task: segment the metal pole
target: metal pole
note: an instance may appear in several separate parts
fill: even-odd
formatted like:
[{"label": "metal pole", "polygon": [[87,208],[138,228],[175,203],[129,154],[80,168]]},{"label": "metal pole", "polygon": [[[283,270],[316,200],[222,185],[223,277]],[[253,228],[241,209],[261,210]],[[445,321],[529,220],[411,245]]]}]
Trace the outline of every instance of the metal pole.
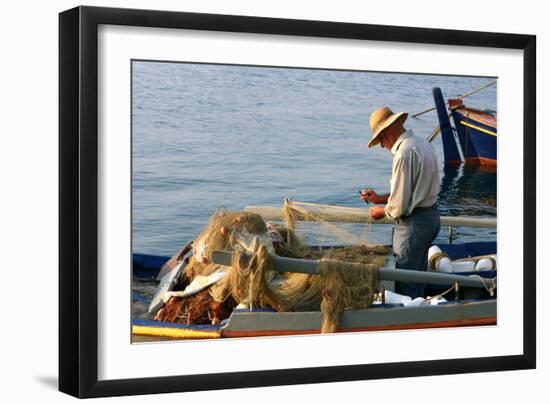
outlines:
[{"label": "metal pole", "polygon": [[[433,272],[429,272],[403,269],[399,269],[379,268],[379,280],[432,284],[447,285],[456,283],[462,286],[485,288],[493,282],[493,279],[482,278],[478,276],[474,277]],[[272,256],[274,269],[279,272],[288,272],[310,274],[319,274],[318,266],[319,260],[308,260],[276,256]],[[232,261],[232,252],[217,250],[212,253],[213,262],[220,265],[231,265]]]}]

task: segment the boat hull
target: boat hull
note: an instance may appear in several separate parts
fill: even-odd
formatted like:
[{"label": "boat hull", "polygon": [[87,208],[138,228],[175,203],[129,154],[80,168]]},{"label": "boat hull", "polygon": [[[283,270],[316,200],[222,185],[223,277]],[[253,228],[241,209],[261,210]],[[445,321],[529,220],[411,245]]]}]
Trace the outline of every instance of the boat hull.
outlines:
[{"label": "boat hull", "polygon": [[[474,301],[456,302],[435,306],[405,307],[375,307],[362,310],[350,310],[342,312],[338,332],[354,332],[387,331],[434,328],[441,328],[496,325],[496,298],[483,301]],[[321,334],[322,312],[275,312],[263,310],[254,311],[244,310],[235,310],[229,319],[220,326],[201,326],[138,320],[133,322],[133,334],[137,336],[164,337],[175,339],[234,338],[245,337]]]},{"label": "boat hull", "polygon": [[452,110],[452,115],[465,163],[471,165],[492,166],[496,166],[497,162],[497,134],[496,127],[487,123],[485,120],[478,119],[471,114],[467,108]]},{"label": "boat hull", "polygon": [[[448,104],[454,123],[454,131],[451,125],[447,111],[447,105],[444,101],[440,87],[435,87],[432,92],[437,112],[442,139],[445,163],[447,165],[458,165],[463,162],[470,166],[481,166],[496,167],[497,161],[497,121],[496,116],[486,111],[465,107],[462,99],[449,99]],[[461,151],[462,157],[457,147],[454,134],[455,130]]]}]

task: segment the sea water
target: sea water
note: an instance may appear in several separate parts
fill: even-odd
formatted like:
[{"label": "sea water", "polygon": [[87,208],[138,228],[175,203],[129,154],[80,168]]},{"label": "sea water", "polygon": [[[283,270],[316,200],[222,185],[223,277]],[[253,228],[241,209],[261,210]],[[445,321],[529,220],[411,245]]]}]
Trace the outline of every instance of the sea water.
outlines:
[{"label": "sea water", "polygon": [[[456,97],[494,80],[494,78],[302,69],[135,61],[132,66],[132,236],[134,253],[173,255],[181,245],[196,237],[216,209],[240,210],[249,205],[282,206],[284,199],[368,209],[367,205],[359,199],[358,189],[370,187],[381,193],[388,191],[391,172],[391,153],[379,147],[366,148],[370,138],[369,115],[377,108],[387,105],[395,112],[404,111],[412,114],[433,106],[432,87],[441,87],[445,98]],[[442,189],[438,201],[441,215],[496,216],[496,173],[444,169],[441,139],[437,137],[432,143],[440,158]],[[370,242],[391,244],[391,226],[344,225],[346,230]],[[432,111],[417,118],[409,117],[404,124],[419,136],[427,137],[438,124],[436,113]],[[495,229],[457,228],[454,235],[454,242],[497,240]],[[496,111],[496,85],[465,99],[466,106]],[[338,243],[312,223],[299,228],[310,244]],[[436,241],[447,242],[448,233],[444,227]]]}]

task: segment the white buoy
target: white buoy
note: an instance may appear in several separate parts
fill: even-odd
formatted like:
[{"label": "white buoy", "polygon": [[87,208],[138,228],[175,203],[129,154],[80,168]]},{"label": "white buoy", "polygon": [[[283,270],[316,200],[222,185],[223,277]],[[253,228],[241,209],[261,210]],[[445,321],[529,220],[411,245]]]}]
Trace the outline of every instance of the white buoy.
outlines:
[{"label": "white buoy", "polygon": [[452,273],[453,271],[452,265],[451,261],[447,255],[443,253],[439,247],[434,245],[429,248],[428,255],[428,260],[430,268],[438,272],[448,273]]},{"label": "white buoy", "polygon": [[428,259],[430,270],[443,273],[458,273],[480,271],[496,270],[496,261],[497,257],[496,254],[478,259],[474,258],[455,261],[451,261],[449,257],[444,253],[441,250],[438,246],[434,245],[428,250]]},{"label": "white buoy", "polygon": [[471,261],[453,261],[451,262],[452,268],[452,272],[455,273],[460,272],[458,273],[465,272],[470,272],[475,270],[475,262]]},{"label": "white buoy", "polygon": [[477,262],[475,268],[476,271],[482,271],[495,270],[496,268],[497,257],[496,254],[488,257],[483,258],[478,261]]}]

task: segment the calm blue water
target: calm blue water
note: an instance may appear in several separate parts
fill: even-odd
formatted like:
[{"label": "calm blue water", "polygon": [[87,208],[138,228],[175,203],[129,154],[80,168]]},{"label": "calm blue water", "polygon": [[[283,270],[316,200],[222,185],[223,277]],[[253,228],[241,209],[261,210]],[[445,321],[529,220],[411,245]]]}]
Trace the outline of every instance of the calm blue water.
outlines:
[{"label": "calm blue water", "polygon": [[[133,252],[171,255],[183,244],[198,234],[216,208],[223,206],[230,210],[240,210],[249,205],[281,206],[286,196],[300,201],[355,207],[367,207],[358,197],[358,189],[370,187],[383,192],[388,190],[391,171],[391,154],[380,148],[368,149],[370,112],[386,104],[396,111],[418,112],[433,105],[431,90],[435,85],[441,87],[445,98],[461,95],[492,80],[485,78],[249,67],[167,63],[133,62]],[[439,203],[443,215],[496,215],[496,173],[466,173],[461,170],[444,172],[442,164],[442,190]],[[347,229],[371,241],[390,243],[389,226],[372,226],[368,228],[347,225]],[[435,111],[418,118],[409,118],[405,124],[418,135],[427,136],[438,123]],[[465,100],[469,106],[496,110],[496,87],[493,86]],[[460,228],[457,234],[457,241],[496,240],[494,231]],[[306,229],[309,242],[330,243],[315,227]],[[433,143],[442,158],[442,146],[438,137]],[[441,231],[440,242],[446,239],[447,231]]]}]

